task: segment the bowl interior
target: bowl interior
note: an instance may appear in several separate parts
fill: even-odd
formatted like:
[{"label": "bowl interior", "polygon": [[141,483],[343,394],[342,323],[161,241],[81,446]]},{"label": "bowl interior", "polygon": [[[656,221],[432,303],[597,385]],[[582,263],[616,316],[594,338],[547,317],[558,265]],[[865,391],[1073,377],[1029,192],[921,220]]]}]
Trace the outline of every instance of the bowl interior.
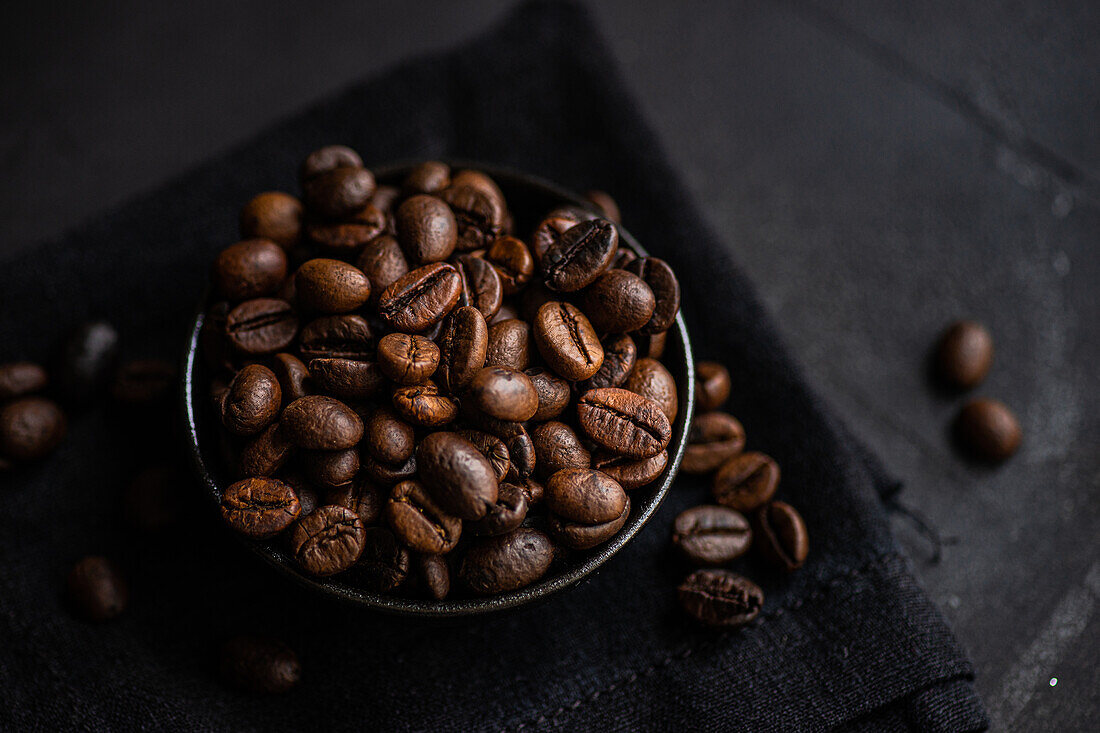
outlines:
[{"label": "bowl interior", "polygon": [[[254,541],[233,533],[254,552],[299,583],[323,593],[368,608],[409,616],[436,617],[458,617],[509,609],[547,596],[577,584],[615,555],[649,520],[661,503],[677,473],[686,443],[687,429],[694,411],[694,364],[689,337],[681,314],[669,332],[663,362],[677,380],[679,391],[679,409],[668,450],[669,461],[663,474],[648,486],[630,492],[631,516],[615,537],[538,582],[516,591],[490,597],[434,601],[371,593],[338,579],[316,578],[302,573],[278,541]],[[198,349],[207,301],[204,297],[190,334],[184,366],[183,400],[192,460],[208,497],[219,506],[223,488],[234,480],[220,458],[218,421],[206,397],[208,380]],[[532,175],[473,162],[449,161],[455,168],[475,168],[487,172],[503,190],[516,221],[515,232],[525,237],[550,209],[567,204],[590,206],[582,197]],[[398,183],[415,162],[372,167],[380,183]],[[628,232],[620,227],[621,239],[641,255],[646,252]]]}]

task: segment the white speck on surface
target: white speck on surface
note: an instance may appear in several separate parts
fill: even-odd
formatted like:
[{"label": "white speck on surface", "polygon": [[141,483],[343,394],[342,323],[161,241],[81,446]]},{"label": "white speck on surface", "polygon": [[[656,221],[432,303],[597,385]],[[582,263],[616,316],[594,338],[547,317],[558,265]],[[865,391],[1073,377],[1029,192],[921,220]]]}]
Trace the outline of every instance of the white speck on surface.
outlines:
[{"label": "white speck on surface", "polygon": [[1056,677],[1052,677],[1049,682],[1050,687],[1054,687],[1056,686],[1058,682],[1058,678]]},{"label": "white speck on surface", "polygon": [[1069,274],[1071,266],[1071,262],[1068,256],[1065,252],[1059,251],[1055,256],[1052,263],[1055,273],[1061,277],[1065,277]]}]

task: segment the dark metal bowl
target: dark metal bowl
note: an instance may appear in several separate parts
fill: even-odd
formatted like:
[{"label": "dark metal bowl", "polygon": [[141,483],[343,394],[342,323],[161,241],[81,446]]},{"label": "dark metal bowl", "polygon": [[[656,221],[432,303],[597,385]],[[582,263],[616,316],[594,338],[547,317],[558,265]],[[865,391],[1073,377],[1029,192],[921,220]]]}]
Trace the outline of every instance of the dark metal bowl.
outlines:
[{"label": "dark metal bowl", "polygon": [[[256,541],[236,535],[251,550],[299,584],[323,594],[377,610],[410,617],[455,618],[514,608],[577,585],[609,560],[642,529],[661,504],[679,469],[694,408],[694,364],[689,337],[682,316],[678,316],[669,336],[663,361],[673,374],[679,386],[679,410],[668,449],[669,462],[661,477],[649,485],[631,492],[632,512],[626,524],[610,541],[583,555],[580,560],[530,586],[497,596],[436,601],[371,593],[337,579],[318,578],[302,573],[279,543]],[[183,372],[183,404],[192,463],[211,501],[220,506],[223,487],[232,482],[220,458],[217,420],[211,415],[202,360],[198,358],[199,338],[207,303],[204,297],[190,333]],[[549,210],[564,204],[592,206],[576,194],[540,178],[516,171],[468,161],[450,161],[454,168],[476,168],[489,174],[501,186],[516,220],[518,232],[525,233]],[[415,162],[404,162],[373,168],[379,183],[399,183]],[[625,229],[620,228],[621,238],[639,254],[647,253]]]}]

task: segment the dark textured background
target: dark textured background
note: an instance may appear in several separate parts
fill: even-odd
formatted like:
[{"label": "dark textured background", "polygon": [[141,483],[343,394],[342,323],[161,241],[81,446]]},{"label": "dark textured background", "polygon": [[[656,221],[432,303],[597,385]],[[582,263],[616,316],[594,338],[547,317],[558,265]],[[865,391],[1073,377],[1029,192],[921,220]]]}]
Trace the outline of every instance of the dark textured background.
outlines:
[{"label": "dark textured background", "polygon": [[[1095,121],[1100,117],[1100,10],[1055,3],[888,2],[679,4],[619,0],[593,3],[594,13],[654,127],[715,226],[724,232],[817,386],[908,487],[902,497],[956,542],[936,567],[922,562],[929,548],[903,519],[896,526],[924,581],[972,655],[994,728],[1084,730],[1100,716],[1096,651],[1100,644],[1100,545],[1099,297],[1100,142]],[[279,118],[414,53],[447,47],[485,27],[507,4],[465,1],[406,7],[407,3],[329,3],[309,10],[290,2],[213,3],[113,3],[109,8],[48,2],[0,15],[0,255],[23,249],[206,159]],[[966,464],[949,449],[944,433],[958,402],[928,388],[922,366],[926,351],[945,322],[964,315],[989,322],[999,345],[994,371],[979,391],[1015,406],[1027,431],[1023,451],[1007,466],[994,472]]]}]

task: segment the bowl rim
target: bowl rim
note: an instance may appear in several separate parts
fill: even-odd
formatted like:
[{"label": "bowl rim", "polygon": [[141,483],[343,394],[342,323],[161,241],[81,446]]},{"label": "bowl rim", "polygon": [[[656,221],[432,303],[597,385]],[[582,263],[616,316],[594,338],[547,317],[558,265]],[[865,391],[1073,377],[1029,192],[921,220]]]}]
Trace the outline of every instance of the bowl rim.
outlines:
[{"label": "bowl rim", "polygon": [[[634,507],[626,525],[614,537],[590,551],[582,561],[560,572],[517,590],[493,596],[438,601],[368,592],[328,578],[315,578],[299,571],[268,541],[258,541],[230,532],[256,554],[300,586],[363,608],[406,617],[433,618],[464,618],[513,609],[549,597],[583,582],[612,558],[643,529],[661,506],[678,474],[695,408],[695,363],[690,338],[681,309],[672,328],[679,337],[685,371],[678,414],[674,424],[668,464],[652,497],[636,514]],[[208,287],[203,293],[189,333],[182,371],[181,395],[191,465],[215,507],[220,506],[220,487],[207,463],[199,433],[198,403],[195,396],[201,364],[197,358],[201,333],[210,296]],[[474,169],[484,172],[493,179],[524,186],[569,205],[592,208],[591,203],[575,193],[544,178],[512,168],[463,159],[431,158],[447,163],[453,169]],[[368,167],[379,181],[393,179],[426,159],[409,159]],[[623,227],[617,224],[620,235],[640,256],[648,256],[647,250]]]}]

